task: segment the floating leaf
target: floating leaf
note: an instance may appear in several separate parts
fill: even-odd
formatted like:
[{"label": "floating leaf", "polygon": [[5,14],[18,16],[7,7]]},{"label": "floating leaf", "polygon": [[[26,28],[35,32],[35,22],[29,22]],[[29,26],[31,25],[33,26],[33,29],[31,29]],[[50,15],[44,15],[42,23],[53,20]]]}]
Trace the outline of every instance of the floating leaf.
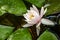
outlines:
[{"label": "floating leaf", "polygon": [[39,40],[58,40],[56,36],[52,33],[49,31],[47,30],[42,34],[41,35],[38,39]]},{"label": "floating leaf", "polygon": [[[25,11],[26,13],[26,8],[22,0],[0,0],[0,15],[5,14],[3,13],[8,12],[14,14],[18,16],[22,15]],[[1,14],[1,12],[2,12],[2,13]]]},{"label": "floating leaf", "polygon": [[12,31],[13,31],[14,27],[6,26],[0,25],[0,40],[4,40],[9,36]]},{"label": "floating leaf", "polygon": [[60,10],[60,0],[49,0],[46,2],[50,4],[50,7],[49,5],[48,10],[46,14],[47,15],[53,14],[59,12]]},{"label": "floating leaf", "polygon": [[27,29],[22,28],[17,30],[7,39],[10,40],[32,40],[32,38],[30,32],[29,33],[28,29]]},{"label": "floating leaf", "polygon": [[25,0],[35,5],[40,8],[43,4],[45,1],[46,0]]}]

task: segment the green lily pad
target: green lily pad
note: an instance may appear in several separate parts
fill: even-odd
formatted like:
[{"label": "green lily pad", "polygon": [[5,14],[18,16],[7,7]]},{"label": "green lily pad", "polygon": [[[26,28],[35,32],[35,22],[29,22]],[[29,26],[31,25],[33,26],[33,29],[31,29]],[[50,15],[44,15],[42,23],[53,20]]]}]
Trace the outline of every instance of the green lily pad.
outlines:
[{"label": "green lily pad", "polygon": [[39,40],[58,40],[56,36],[52,33],[49,31],[47,30],[42,34],[41,35],[38,39]]},{"label": "green lily pad", "polygon": [[40,8],[43,4],[45,1],[46,0],[25,0],[35,5]]},{"label": "green lily pad", "polygon": [[[6,12],[8,12],[12,14],[14,14],[18,16],[20,16],[24,13],[26,12],[26,8],[22,0],[0,0],[0,15],[2,15]],[[2,13],[1,14],[1,12],[2,12]]]},{"label": "green lily pad", "polygon": [[6,26],[0,25],[0,40],[4,40],[9,36],[12,31],[13,31],[14,27]]},{"label": "green lily pad", "polygon": [[46,14],[47,15],[53,14],[59,12],[60,12],[60,0],[49,0],[46,2],[50,4],[50,7],[49,5],[48,10]]},{"label": "green lily pad", "polygon": [[17,30],[6,40],[32,40],[32,38],[30,32],[29,33],[28,29],[24,28],[22,28]]}]

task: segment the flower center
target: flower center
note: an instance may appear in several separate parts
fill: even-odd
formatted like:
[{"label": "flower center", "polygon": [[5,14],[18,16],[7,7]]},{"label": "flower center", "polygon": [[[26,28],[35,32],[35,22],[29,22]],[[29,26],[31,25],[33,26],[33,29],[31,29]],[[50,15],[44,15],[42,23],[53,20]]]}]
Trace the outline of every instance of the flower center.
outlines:
[{"label": "flower center", "polygon": [[30,18],[29,16],[30,20],[34,18],[34,15],[32,14],[30,14]]}]

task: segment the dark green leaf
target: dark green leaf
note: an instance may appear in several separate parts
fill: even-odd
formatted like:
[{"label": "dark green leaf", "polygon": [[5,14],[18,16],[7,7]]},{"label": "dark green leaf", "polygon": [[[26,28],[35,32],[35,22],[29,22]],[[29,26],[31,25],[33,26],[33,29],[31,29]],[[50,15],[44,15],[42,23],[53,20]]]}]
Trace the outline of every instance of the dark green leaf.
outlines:
[{"label": "dark green leaf", "polygon": [[53,14],[59,12],[60,10],[60,0],[49,0],[46,2],[50,4],[50,7],[49,5],[48,10],[46,14],[47,15]]},{"label": "dark green leaf", "polygon": [[28,29],[21,28],[23,29],[19,29],[14,32],[8,39],[9,40],[32,40],[32,38],[30,32],[29,33]]},{"label": "dark green leaf", "polygon": [[43,4],[45,1],[46,0],[25,0],[35,5],[40,8]]},{"label": "dark green leaf", "polygon": [[13,31],[14,27],[6,26],[0,25],[0,40],[4,40],[9,36],[12,31]]},{"label": "dark green leaf", "polygon": [[42,34],[41,35],[38,39],[39,40],[58,40],[56,36],[52,33],[49,31],[47,30]]},{"label": "dark green leaf", "polygon": [[[22,0],[0,0],[0,15],[5,14],[3,13],[8,12],[16,15],[19,16],[26,12],[26,8]],[[2,13],[1,14],[1,12],[2,12]]]}]

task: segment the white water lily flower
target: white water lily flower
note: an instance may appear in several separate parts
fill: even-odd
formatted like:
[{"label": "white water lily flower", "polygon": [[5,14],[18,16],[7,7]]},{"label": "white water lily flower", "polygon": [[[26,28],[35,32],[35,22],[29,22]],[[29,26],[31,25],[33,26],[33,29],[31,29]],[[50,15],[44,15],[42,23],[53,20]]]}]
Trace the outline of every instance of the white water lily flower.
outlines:
[{"label": "white water lily flower", "polygon": [[[39,11],[33,4],[32,6],[34,7],[30,7],[30,10],[27,10],[27,13],[23,15],[26,20],[24,20],[28,23],[22,26],[25,27],[29,27],[34,25],[35,23],[36,25],[37,30],[35,31],[37,31],[37,35],[39,35],[40,27],[39,27],[42,22],[43,25],[45,21],[46,21],[45,25],[46,23],[47,25],[47,21],[45,19],[42,19],[43,15],[46,13],[47,9],[46,7],[46,10],[43,6],[40,11],[39,13]],[[52,21],[51,23],[53,24]],[[51,24],[50,23],[50,25],[51,25]]]},{"label": "white water lily flower", "polygon": [[47,7],[44,11],[44,7],[42,7],[40,13],[38,10],[34,5],[31,6],[34,6],[29,8],[31,9],[26,11],[28,12],[25,14],[24,15],[24,16],[26,20],[24,20],[28,23],[26,24],[22,27],[26,27],[33,26],[35,24],[39,24],[39,21],[41,21],[41,19],[46,12],[47,11]]}]

